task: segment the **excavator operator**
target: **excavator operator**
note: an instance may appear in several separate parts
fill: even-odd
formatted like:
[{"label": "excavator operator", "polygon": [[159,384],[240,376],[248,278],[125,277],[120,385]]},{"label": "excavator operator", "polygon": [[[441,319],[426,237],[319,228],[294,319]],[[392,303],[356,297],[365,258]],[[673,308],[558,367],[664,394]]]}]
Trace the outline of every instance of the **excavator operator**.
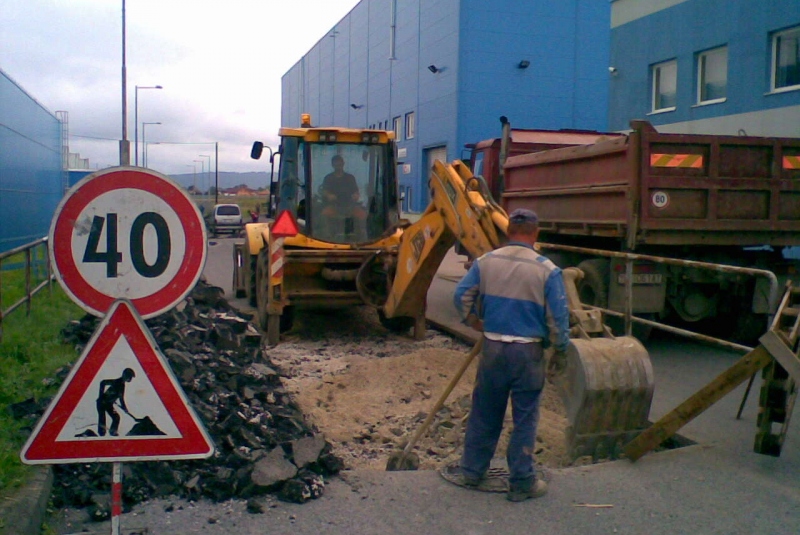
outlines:
[{"label": "excavator operator", "polygon": [[322,214],[327,217],[353,217],[359,220],[365,220],[367,213],[359,203],[360,197],[358,185],[354,176],[344,171],[345,162],[343,157],[337,154],[332,157],[331,164],[334,170],[324,177],[320,190],[323,200],[326,205],[322,210]]}]

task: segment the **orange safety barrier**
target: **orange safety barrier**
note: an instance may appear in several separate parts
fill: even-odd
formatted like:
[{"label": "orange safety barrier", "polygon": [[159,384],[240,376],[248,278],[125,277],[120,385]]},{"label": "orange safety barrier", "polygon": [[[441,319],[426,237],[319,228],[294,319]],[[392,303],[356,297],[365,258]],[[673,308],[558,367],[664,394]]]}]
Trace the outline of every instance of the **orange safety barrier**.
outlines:
[{"label": "orange safety barrier", "polygon": [[703,168],[703,156],[699,154],[650,154],[650,165],[653,167],[671,167],[694,168]]}]

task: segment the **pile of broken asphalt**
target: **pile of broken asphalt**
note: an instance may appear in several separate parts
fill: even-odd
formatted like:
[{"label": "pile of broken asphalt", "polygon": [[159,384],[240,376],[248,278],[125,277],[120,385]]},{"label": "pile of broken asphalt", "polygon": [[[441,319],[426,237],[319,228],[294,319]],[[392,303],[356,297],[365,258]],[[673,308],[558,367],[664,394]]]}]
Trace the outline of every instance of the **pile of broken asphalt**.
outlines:
[{"label": "pile of broken asphalt", "polygon": [[[196,412],[206,427],[216,447],[216,453],[207,460],[127,463],[123,465],[123,510],[128,511],[134,505],[151,498],[174,496],[190,499],[206,498],[216,501],[272,494],[285,501],[300,503],[323,495],[325,477],[339,472],[344,463],[331,452],[331,445],[309,425],[281,382],[281,371],[262,350],[260,333],[248,322],[251,318],[233,309],[222,296],[222,290],[201,281],[183,303],[169,312],[146,322]],[[52,502],[55,507],[86,507],[91,518],[100,521],[110,517],[111,463],[55,465]],[[62,338],[82,350],[93,334],[100,319],[87,315],[62,329]],[[14,417],[27,421],[26,430],[30,433],[51,400],[28,399],[8,407]],[[70,370],[66,367],[57,373],[54,382],[63,382]],[[252,500],[254,512],[258,512],[257,502]]]}]

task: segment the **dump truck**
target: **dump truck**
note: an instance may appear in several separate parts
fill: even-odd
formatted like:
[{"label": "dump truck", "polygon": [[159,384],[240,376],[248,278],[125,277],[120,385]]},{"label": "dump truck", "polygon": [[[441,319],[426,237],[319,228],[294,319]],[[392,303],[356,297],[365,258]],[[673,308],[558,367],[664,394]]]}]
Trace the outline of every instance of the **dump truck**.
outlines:
[{"label": "dump truck", "polygon": [[[475,145],[470,164],[479,170],[505,210],[525,207],[539,214],[542,243],[583,249],[551,249],[545,254],[561,267],[577,266],[586,274],[578,288],[583,303],[622,312],[625,305],[625,260],[584,252],[588,250],[622,252],[730,266],[758,268],[775,272],[780,286],[787,278],[800,279],[800,262],[785,255],[785,248],[800,245],[800,139],[712,135],[660,133],[646,121],[632,121],[629,135],[601,133],[565,140],[563,131],[534,131],[539,139],[573,144],[549,149],[540,144],[525,154],[520,135],[506,141],[489,140]],[[767,279],[733,272],[715,272],[688,265],[672,265],[637,260],[633,267],[632,312],[640,317],[690,325],[698,323],[715,326],[715,334],[749,343],[766,331],[768,318],[778,303],[770,302]],[[502,173],[481,163],[493,159],[503,159]],[[516,149],[502,158],[502,144]],[[513,132],[501,118],[505,132]]]},{"label": "dump truck", "polygon": [[482,140],[474,144],[467,144],[465,148],[469,151],[469,159],[468,163],[473,175],[483,177],[493,198],[498,201],[502,199],[503,188],[504,166],[508,158],[542,151],[588,144],[607,139],[620,137],[624,134],[591,130],[571,129],[561,129],[557,130],[513,128],[506,117],[502,116],[500,120],[502,127],[501,137]]}]

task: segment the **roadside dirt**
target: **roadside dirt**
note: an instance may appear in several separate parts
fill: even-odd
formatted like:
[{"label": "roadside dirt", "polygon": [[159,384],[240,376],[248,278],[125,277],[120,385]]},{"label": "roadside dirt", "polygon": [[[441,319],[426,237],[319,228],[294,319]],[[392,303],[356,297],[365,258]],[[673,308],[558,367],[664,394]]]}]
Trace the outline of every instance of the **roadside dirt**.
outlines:
[{"label": "roadside dirt", "polygon": [[[278,346],[268,351],[269,357],[292,377],[285,382],[304,413],[334,446],[334,453],[345,461],[346,468],[384,470],[390,454],[404,447],[443,391],[469,351],[470,347],[438,331],[429,330],[425,340],[417,342],[408,337],[391,334],[379,325],[372,310],[365,308],[343,312],[298,314],[300,321]],[[414,451],[420,456],[420,469],[436,469],[460,458],[477,359],[467,371],[434,421],[429,431],[418,443]],[[566,421],[564,408],[553,387],[548,385],[543,394],[535,457],[540,466],[554,468],[572,465],[566,457],[565,440]],[[496,456],[504,456],[511,425],[509,408],[503,434]]]}]

